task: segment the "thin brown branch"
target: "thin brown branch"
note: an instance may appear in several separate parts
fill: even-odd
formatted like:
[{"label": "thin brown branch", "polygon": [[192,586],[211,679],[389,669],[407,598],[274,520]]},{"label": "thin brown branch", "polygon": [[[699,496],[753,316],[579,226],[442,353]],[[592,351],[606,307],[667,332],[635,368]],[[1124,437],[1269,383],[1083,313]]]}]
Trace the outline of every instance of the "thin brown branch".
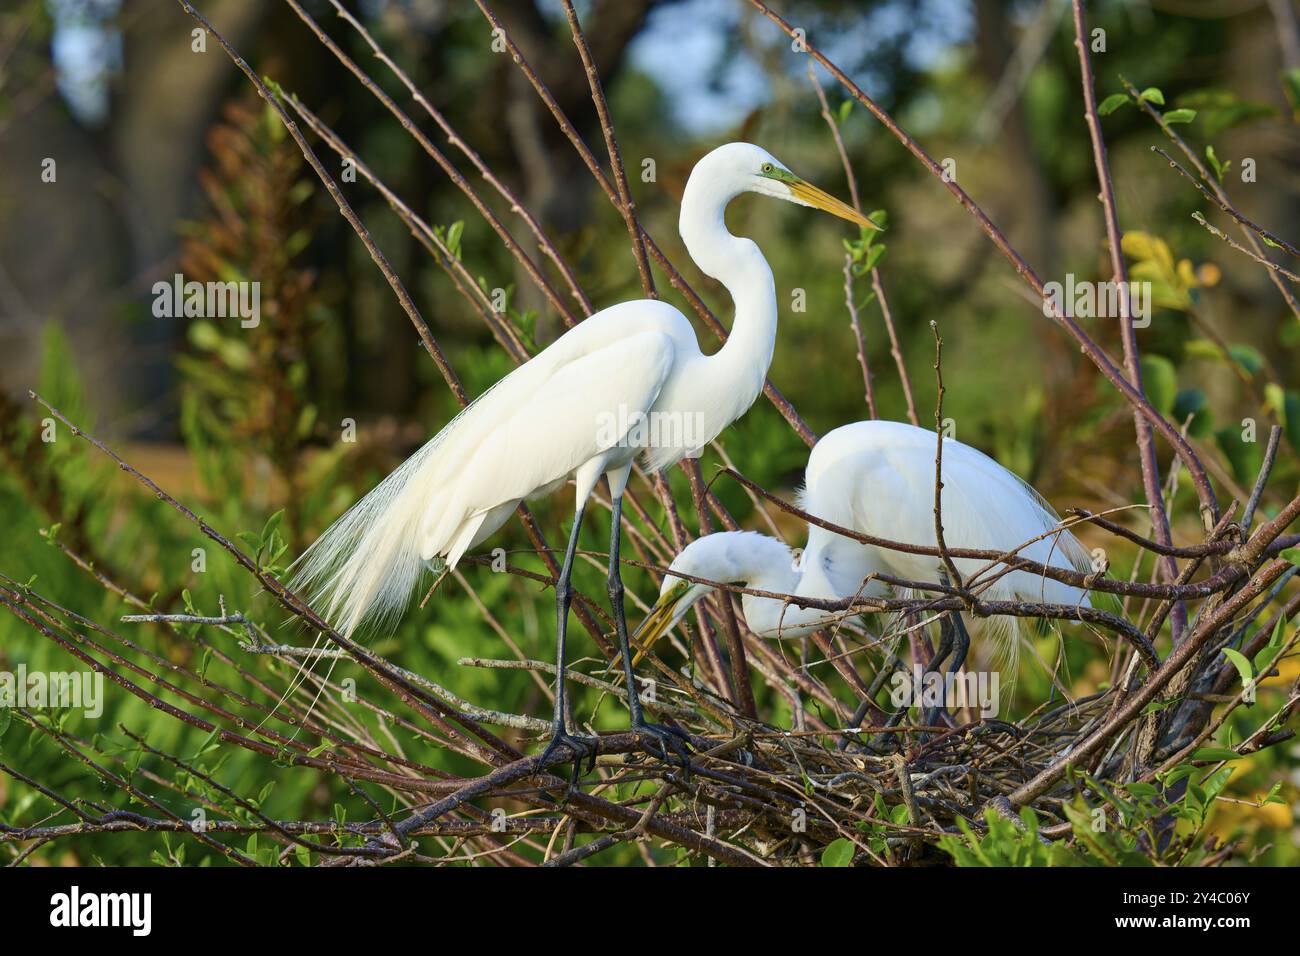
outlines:
[{"label": "thin brown branch", "polygon": [[571,0],[564,0],[565,13],[569,23],[574,43],[579,53],[587,78],[608,151],[618,195],[620,208],[630,235],[633,253],[643,291],[647,297],[656,299],[657,295],[646,252],[642,231],[635,214],[635,205],[632,199],[623,163],[602,85],[587,43]]},{"label": "thin brown branch", "polygon": [[[1139,353],[1131,308],[1127,267],[1122,249],[1121,234],[1107,152],[1098,114],[1093,73],[1088,47],[1089,39],[1082,0],[1072,0],[1076,47],[1079,59],[1086,118],[1098,180],[1113,277],[1118,289],[1124,367],[1134,390],[1145,398]],[[1165,545],[1172,544],[1171,531],[1161,489],[1161,482],[1151,426],[1142,413],[1135,408],[1134,417],[1142,479],[1156,540]],[[1172,619],[1174,643],[1180,643],[1187,629],[1186,608],[1175,604]],[[1158,559],[1165,581],[1176,581],[1180,575],[1174,558],[1165,555]],[[1219,518],[1216,513],[1210,519],[1211,523]]]}]

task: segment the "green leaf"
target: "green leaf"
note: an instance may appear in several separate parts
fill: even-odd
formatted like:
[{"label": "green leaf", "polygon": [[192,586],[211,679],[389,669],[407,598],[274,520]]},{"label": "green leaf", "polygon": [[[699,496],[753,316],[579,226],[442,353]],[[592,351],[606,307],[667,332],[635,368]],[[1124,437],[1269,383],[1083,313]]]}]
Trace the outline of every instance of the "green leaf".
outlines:
[{"label": "green leaf", "polygon": [[461,239],[463,234],[464,226],[463,220],[457,220],[451,224],[447,231],[446,244],[452,255],[459,259],[461,256]]},{"label": "green leaf", "polygon": [[1267,675],[1281,649],[1271,646],[1265,646],[1255,656],[1253,663],[1255,673],[1262,676]]},{"label": "green leaf", "polygon": [[1300,122],[1300,67],[1293,67],[1285,72],[1282,77],[1283,87],[1293,111],[1293,118]]},{"label": "green leaf", "polygon": [[1178,699],[1170,700],[1154,700],[1148,703],[1141,713],[1145,716],[1153,714],[1158,713],[1178,703]]},{"label": "green leaf", "polygon": [[853,101],[850,99],[845,99],[840,105],[838,109],[837,122],[841,125],[845,122],[853,106]]},{"label": "green leaf", "polygon": [[1221,184],[1223,182],[1225,173],[1231,165],[1231,161],[1220,162],[1216,154],[1213,146],[1207,144],[1206,151],[1207,158],[1214,170],[1216,177]]},{"label": "green leaf", "polygon": [[1230,749],[1219,747],[1207,747],[1196,750],[1192,755],[1190,759],[1198,761],[1228,761],[1238,759],[1239,755],[1234,751]]},{"label": "green leaf", "polygon": [[1179,781],[1192,775],[1197,772],[1196,768],[1188,764],[1182,764],[1159,776],[1166,787],[1168,787]]},{"label": "green leaf", "polygon": [[1179,425],[1190,417],[1189,432],[1193,437],[1202,438],[1208,436],[1212,430],[1212,416],[1204,393],[1197,387],[1178,391],[1173,406],[1173,417]]},{"label": "green leaf", "polygon": [[875,245],[869,249],[863,264],[863,272],[870,272],[880,261],[883,257],[886,251],[886,246],[882,245]]},{"label": "green leaf", "polygon": [[1251,662],[1245,656],[1235,649],[1225,647],[1222,652],[1233,664],[1241,676],[1243,683],[1246,683],[1252,680],[1254,673]]},{"label": "green leaf", "polygon": [[1279,111],[1269,103],[1242,99],[1230,91],[1218,89],[1204,89],[1187,93],[1178,97],[1177,106],[1195,109],[1202,123],[1206,136],[1212,139],[1235,127],[1279,115]]},{"label": "green leaf", "polygon": [[1228,346],[1227,351],[1234,361],[1252,376],[1258,373],[1264,362],[1263,357],[1257,349],[1247,345],[1236,344]]},{"label": "green leaf", "polygon": [[1151,102],[1164,106],[1165,102],[1165,98],[1161,90],[1155,87],[1148,87],[1139,94],[1139,100]]},{"label": "green leaf", "polygon": [[1144,389],[1153,406],[1163,414],[1168,415],[1172,412],[1177,394],[1176,372],[1173,363],[1167,358],[1157,355],[1149,355],[1142,358],[1141,363]]},{"label": "green leaf", "polygon": [[821,857],[821,867],[848,867],[851,863],[855,847],[851,840],[845,838],[838,838],[826,846]]},{"label": "green leaf", "polygon": [[1167,124],[1181,124],[1193,122],[1197,114],[1194,109],[1180,108],[1168,112],[1162,115],[1164,120]]},{"label": "green leaf", "polygon": [[1130,99],[1127,93],[1116,93],[1107,97],[1099,104],[1098,109],[1099,115],[1104,116],[1108,115],[1120,107],[1129,103]]},{"label": "green leaf", "polygon": [[[1275,626],[1268,644],[1269,647],[1281,647],[1283,640],[1286,621],[1286,617],[1281,617]],[[1300,550],[1300,549],[1286,549],[1289,550]],[[1290,563],[1297,563],[1293,561]]]},{"label": "green leaf", "polygon": [[1240,482],[1248,485],[1254,481],[1262,464],[1263,450],[1259,441],[1247,441],[1244,432],[1245,425],[1227,425],[1215,431],[1215,439],[1221,450],[1231,465],[1234,477]]},{"label": "green leaf", "polygon": [[1284,394],[1282,404],[1282,415],[1285,433],[1293,449],[1300,449],[1300,391],[1294,390],[1287,390]]},{"label": "green leaf", "polygon": [[267,521],[261,533],[261,542],[264,546],[270,544],[271,537],[279,526],[283,519],[284,513],[283,508],[273,514]]}]

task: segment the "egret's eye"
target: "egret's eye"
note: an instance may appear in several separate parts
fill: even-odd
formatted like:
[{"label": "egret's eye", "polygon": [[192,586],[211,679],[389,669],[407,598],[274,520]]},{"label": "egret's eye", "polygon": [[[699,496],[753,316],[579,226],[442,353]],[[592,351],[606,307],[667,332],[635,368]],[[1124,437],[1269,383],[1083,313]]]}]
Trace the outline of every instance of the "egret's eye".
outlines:
[{"label": "egret's eye", "polygon": [[761,172],[764,174],[769,174],[774,171],[774,167],[772,163],[764,163],[761,168]]}]

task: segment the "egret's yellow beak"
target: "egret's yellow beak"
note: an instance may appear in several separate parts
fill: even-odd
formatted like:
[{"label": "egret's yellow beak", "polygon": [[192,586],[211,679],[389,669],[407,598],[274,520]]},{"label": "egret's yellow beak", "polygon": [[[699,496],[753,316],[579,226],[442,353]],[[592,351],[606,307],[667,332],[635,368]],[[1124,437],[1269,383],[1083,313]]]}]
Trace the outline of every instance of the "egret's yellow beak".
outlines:
[{"label": "egret's yellow beak", "polygon": [[631,636],[630,643],[634,654],[633,659],[633,667],[671,627],[675,621],[678,604],[690,589],[690,582],[680,581],[663,594]]},{"label": "egret's yellow beak", "polygon": [[796,197],[803,202],[863,227],[876,231],[883,229],[857,210],[815,186],[797,177],[792,176],[782,180]]}]

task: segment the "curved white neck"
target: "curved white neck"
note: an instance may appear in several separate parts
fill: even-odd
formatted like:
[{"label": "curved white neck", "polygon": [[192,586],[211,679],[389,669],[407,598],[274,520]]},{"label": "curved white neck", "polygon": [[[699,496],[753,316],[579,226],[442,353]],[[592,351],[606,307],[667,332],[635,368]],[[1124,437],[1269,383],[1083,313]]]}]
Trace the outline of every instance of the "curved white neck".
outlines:
[{"label": "curved white neck", "polygon": [[708,358],[709,374],[703,384],[717,399],[716,409],[736,417],[752,404],[760,391],[773,355],[777,325],[777,305],[773,274],[757,245],[749,239],[732,235],[725,226],[724,208],[739,192],[726,186],[699,166],[686,185],[678,227],[689,254],[702,272],[719,281],[733,298],[736,316],[724,347]]},{"label": "curved white neck", "polygon": [[[755,635],[768,639],[789,638],[803,636],[825,625],[828,618],[833,618],[833,612],[811,607],[801,607],[794,603],[744,594],[742,601],[746,624]],[[767,567],[750,581],[748,586],[756,590],[763,590],[825,600],[839,600],[841,596],[832,592],[824,575],[787,568],[783,571],[775,567]]]}]

